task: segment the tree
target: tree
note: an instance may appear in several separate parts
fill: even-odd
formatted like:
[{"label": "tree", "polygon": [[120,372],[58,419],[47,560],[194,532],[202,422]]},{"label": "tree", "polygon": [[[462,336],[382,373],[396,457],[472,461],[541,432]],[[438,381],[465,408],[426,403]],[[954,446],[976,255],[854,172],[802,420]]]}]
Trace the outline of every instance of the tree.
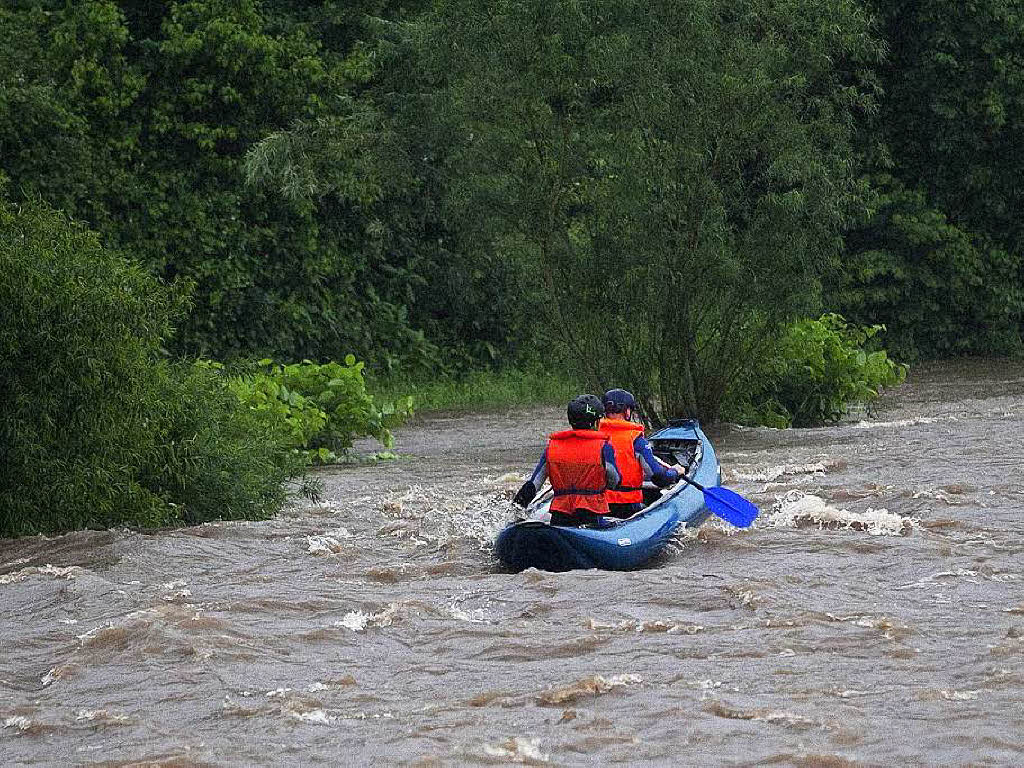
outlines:
[{"label": "tree", "polygon": [[[142,262],[152,273],[169,282],[183,276],[194,283],[193,310],[168,342],[174,352],[223,356],[338,357],[415,348],[418,341],[399,296],[419,276],[399,259],[386,264],[389,248],[377,210],[366,216],[361,200],[300,200],[279,195],[276,189],[245,185],[244,159],[259,141],[298,122],[337,124],[346,122],[372,59],[358,41],[371,32],[363,17],[378,5],[247,0],[183,0],[159,3],[40,0],[5,5],[0,16],[0,183],[13,200],[41,198],[101,231],[105,245]],[[368,141],[376,142],[374,123]]]},{"label": "tree", "polygon": [[610,0],[595,3],[473,0],[441,4],[420,44],[425,58],[447,83],[444,95],[447,118],[460,127],[448,200],[454,218],[467,220],[480,243],[493,246],[527,278],[521,294],[541,309],[540,318],[552,342],[569,348],[577,366],[595,385],[624,384],[637,391],[652,421],[683,414],[714,420],[729,388],[741,385],[753,354],[792,317],[816,307],[820,277],[834,265],[842,228],[859,200],[849,141],[854,113],[871,105],[862,69],[879,55],[879,46],[868,34],[866,17],[854,2],[638,2]]},{"label": "tree", "polygon": [[888,56],[876,69],[884,93],[877,115],[860,126],[858,142],[876,193],[869,207],[873,213],[851,231],[841,281],[831,295],[848,318],[864,323],[885,322],[896,351],[905,358],[970,353],[1008,353],[1020,350],[1024,308],[1021,286],[1024,275],[1024,229],[1018,213],[1024,203],[1019,179],[1024,170],[1024,139],[1019,128],[1024,118],[1024,18],[1013,0],[877,2],[866,4],[877,13],[879,31],[888,42]]},{"label": "tree", "polygon": [[888,173],[871,176],[873,188],[871,215],[847,234],[843,267],[831,294],[836,302],[855,322],[884,324],[886,348],[901,360],[913,360],[922,356],[947,356],[982,353],[1007,354],[1021,350],[1020,324],[1024,314],[1024,295],[1020,283],[1020,255],[1005,250],[992,238],[972,233],[952,223],[921,189],[909,189]]},{"label": "tree", "polygon": [[185,286],[166,287],[135,264],[102,246],[96,234],[52,209],[36,204],[20,207],[0,205],[0,369],[0,453],[5,457],[0,479],[0,536],[133,524],[147,526],[190,524],[220,518],[262,519],[276,512],[290,493],[283,483],[302,474],[304,458],[286,449],[289,437],[283,423],[270,414],[243,406],[216,375],[167,361],[160,352],[167,335],[188,306]]}]

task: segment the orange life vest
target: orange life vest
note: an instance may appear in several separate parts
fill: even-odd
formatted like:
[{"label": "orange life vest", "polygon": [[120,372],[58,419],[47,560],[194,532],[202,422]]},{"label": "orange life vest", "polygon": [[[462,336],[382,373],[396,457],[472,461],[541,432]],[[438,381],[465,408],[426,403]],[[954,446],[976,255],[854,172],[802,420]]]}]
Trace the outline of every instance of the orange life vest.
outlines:
[{"label": "orange life vest", "polygon": [[571,515],[577,509],[585,509],[597,514],[606,514],[609,510],[606,497],[607,479],[602,454],[603,447],[608,441],[607,435],[594,430],[567,430],[550,435],[547,450],[547,457],[549,477],[554,494],[550,507],[551,511]]},{"label": "orange life vest", "polygon": [[636,437],[643,434],[644,426],[624,419],[604,418],[599,422],[599,431],[607,435],[613,447],[616,463],[621,476],[620,489],[607,491],[607,502],[612,503],[643,503],[642,489],[643,471],[639,461],[635,455],[633,443]]}]

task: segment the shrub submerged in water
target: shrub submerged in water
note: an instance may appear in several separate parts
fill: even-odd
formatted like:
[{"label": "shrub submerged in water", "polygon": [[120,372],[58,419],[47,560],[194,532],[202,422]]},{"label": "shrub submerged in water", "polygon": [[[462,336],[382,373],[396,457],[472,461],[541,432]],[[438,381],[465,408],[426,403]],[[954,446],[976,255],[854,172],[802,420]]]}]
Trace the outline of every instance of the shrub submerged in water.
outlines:
[{"label": "shrub submerged in water", "polygon": [[[387,449],[393,446],[391,429],[413,413],[413,397],[405,396],[382,402],[367,392],[363,364],[350,354],[343,361],[318,364],[308,360],[282,365],[266,358],[224,379],[244,406],[280,420],[286,427],[289,448],[303,452],[311,462],[330,463],[338,460],[338,453],[347,453],[358,437],[374,437]],[[222,364],[206,360],[197,362],[197,368],[226,372]]]},{"label": "shrub submerged in water", "polygon": [[907,366],[891,360],[883,349],[869,349],[885,326],[878,325],[862,327],[847,323],[841,315],[828,313],[817,319],[802,319],[791,324],[763,358],[750,386],[730,405],[729,416],[742,423],[767,425],[775,427],[816,426],[837,421],[844,416],[849,404],[866,403],[878,397],[882,388],[901,384],[906,376]]},{"label": "shrub submerged in water", "polygon": [[189,524],[217,518],[263,519],[277,510],[288,494],[285,482],[301,474],[305,459],[283,448],[289,439],[280,421],[243,406],[215,373],[162,359],[161,344],[187,309],[187,297],[180,287],[165,287],[139,267],[104,249],[95,234],[61,214],[38,204],[18,208],[0,203],[0,448],[4,460],[0,482],[0,536],[133,524],[147,526]]}]

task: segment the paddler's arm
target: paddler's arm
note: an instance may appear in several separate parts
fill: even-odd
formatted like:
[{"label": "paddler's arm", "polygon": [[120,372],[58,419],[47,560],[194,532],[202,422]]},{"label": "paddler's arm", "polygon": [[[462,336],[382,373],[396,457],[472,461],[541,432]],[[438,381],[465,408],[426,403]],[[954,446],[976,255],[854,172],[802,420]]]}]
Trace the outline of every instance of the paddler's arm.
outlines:
[{"label": "paddler's arm", "polygon": [[677,482],[680,476],[677,470],[666,465],[655,457],[646,438],[641,435],[636,437],[634,441],[634,452],[638,459],[644,474],[644,479],[649,480],[661,488],[667,487]]},{"label": "paddler's arm", "polygon": [[513,502],[525,508],[533,499],[536,495],[539,488],[545,482],[548,473],[547,464],[547,448],[543,454],[529,480],[526,481],[513,498]]},{"label": "paddler's arm", "polygon": [[606,442],[602,449],[602,458],[605,468],[607,488],[611,490],[618,488],[621,482],[621,474],[617,466],[615,459],[614,450],[610,442]]}]

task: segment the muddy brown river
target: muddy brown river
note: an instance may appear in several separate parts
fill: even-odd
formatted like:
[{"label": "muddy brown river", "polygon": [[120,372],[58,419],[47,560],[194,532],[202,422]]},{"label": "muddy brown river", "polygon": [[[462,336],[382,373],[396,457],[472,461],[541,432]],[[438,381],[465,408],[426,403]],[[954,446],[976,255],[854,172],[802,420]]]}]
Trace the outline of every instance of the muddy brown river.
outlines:
[{"label": "muddy brown river", "polygon": [[0,762],[4,765],[730,765],[860,766],[1024,764],[1024,365],[975,361],[919,367],[901,389],[887,395],[864,420],[812,431],[720,428],[712,432],[728,486],[761,505],[762,517],[746,532],[713,522],[680,536],[653,566],[636,572],[501,573],[489,545],[513,511],[509,499],[540,453],[544,434],[563,426],[559,409],[421,419],[398,431],[398,461],[325,471],[326,499],[262,523],[216,523],[188,530],[87,532],[0,542]]}]

